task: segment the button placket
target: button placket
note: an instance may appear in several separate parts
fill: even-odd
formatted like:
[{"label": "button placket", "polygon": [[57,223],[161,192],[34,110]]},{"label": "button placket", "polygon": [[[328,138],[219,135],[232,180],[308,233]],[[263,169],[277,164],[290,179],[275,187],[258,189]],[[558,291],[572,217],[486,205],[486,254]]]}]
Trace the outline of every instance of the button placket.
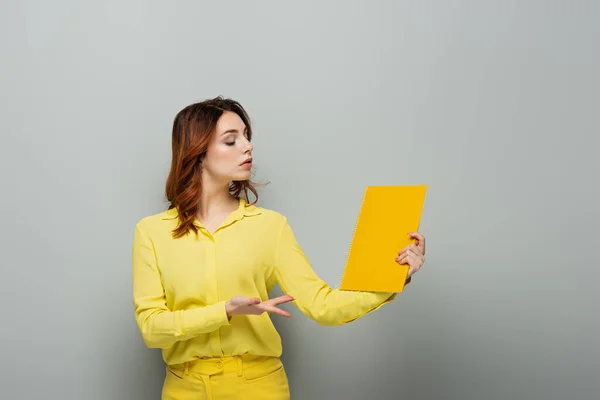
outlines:
[{"label": "button placket", "polygon": [[[208,304],[214,304],[219,301],[217,282],[216,261],[216,248],[214,235],[212,235],[206,230],[206,240],[207,240],[205,261],[206,263],[206,274],[205,276],[208,290],[206,294],[206,299]],[[209,333],[209,343],[213,354],[222,354],[219,331],[217,330]]]}]

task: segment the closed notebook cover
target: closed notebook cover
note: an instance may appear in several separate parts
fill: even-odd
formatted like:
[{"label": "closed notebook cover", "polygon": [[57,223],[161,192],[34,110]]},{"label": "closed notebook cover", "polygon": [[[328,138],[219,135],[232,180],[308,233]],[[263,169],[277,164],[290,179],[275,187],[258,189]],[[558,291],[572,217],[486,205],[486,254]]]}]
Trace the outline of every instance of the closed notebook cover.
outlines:
[{"label": "closed notebook cover", "polygon": [[345,268],[339,289],[346,290],[380,292],[402,292],[408,275],[409,265],[399,265],[395,260],[399,251],[416,241],[407,234],[418,231],[426,192],[426,185],[417,185],[413,186],[367,186],[364,195],[348,254]]}]

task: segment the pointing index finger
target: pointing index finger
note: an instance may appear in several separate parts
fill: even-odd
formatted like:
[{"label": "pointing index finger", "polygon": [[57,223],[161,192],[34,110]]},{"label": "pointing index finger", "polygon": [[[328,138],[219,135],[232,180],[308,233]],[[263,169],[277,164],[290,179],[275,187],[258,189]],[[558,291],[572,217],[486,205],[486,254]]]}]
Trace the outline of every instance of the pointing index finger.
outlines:
[{"label": "pointing index finger", "polygon": [[295,299],[291,296],[287,295],[283,295],[266,301],[263,303],[270,305],[277,305],[292,301]]}]

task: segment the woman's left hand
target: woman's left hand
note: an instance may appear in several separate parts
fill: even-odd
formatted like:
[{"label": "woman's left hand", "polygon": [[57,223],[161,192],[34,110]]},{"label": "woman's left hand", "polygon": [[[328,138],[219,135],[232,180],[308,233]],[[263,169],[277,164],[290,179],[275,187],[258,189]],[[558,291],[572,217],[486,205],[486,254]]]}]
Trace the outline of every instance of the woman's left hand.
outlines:
[{"label": "woman's left hand", "polygon": [[417,232],[412,232],[408,234],[415,239],[415,243],[409,245],[400,251],[396,260],[400,264],[409,264],[409,271],[407,276],[407,280],[422,267],[425,261],[425,237]]}]

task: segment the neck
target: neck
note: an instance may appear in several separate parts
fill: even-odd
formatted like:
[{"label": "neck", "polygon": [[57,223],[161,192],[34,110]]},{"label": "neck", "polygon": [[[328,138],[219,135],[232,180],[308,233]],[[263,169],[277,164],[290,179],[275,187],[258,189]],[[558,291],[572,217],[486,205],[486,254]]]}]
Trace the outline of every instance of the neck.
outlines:
[{"label": "neck", "polygon": [[229,183],[219,183],[212,181],[206,174],[203,178],[202,187],[202,192],[199,201],[199,207],[197,216],[201,221],[213,215],[222,212],[226,212],[231,211],[232,208],[236,208],[238,204],[237,200],[229,192]]}]

